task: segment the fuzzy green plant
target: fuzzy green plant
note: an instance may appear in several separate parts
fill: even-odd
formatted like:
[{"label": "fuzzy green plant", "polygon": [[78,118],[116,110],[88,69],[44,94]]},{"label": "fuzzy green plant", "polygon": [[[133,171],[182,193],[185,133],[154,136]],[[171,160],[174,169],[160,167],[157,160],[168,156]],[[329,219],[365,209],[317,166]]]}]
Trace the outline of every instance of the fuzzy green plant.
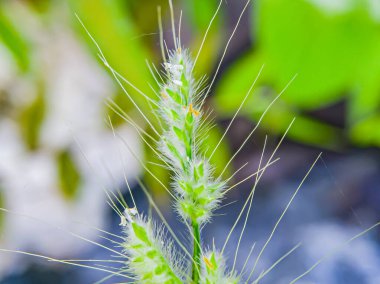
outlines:
[{"label": "fuzzy green plant", "polygon": [[188,51],[179,47],[174,51],[169,53],[169,58],[164,64],[168,80],[161,86],[159,105],[159,112],[160,118],[165,125],[159,144],[159,148],[173,174],[172,188],[175,194],[175,208],[184,221],[190,223],[194,240],[193,247],[194,247],[193,258],[196,264],[192,271],[192,277],[195,282],[199,280],[200,260],[200,226],[209,219],[213,211],[218,205],[225,189],[225,183],[218,179],[213,178],[212,174],[213,170],[208,160],[199,153],[200,135],[200,127],[202,116],[200,109],[200,99],[198,88],[192,75],[193,65]]},{"label": "fuzzy green plant", "polygon": [[225,261],[219,253],[214,251],[204,253],[206,254],[203,257],[202,270],[203,272],[201,276],[200,283],[210,284],[217,283],[226,284],[228,283],[235,284],[239,283],[239,278],[234,273],[230,273],[226,272]]},{"label": "fuzzy green plant", "polygon": [[[68,264],[107,272],[109,276],[99,281],[100,283],[112,277],[117,276],[131,283],[155,284],[159,283],[170,284],[184,283],[189,284],[203,284],[258,283],[292,252],[297,249],[299,245],[291,249],[265,270],[257,274],[257,264],[271,241],[280,223],[320,155],[316,159],[302,180],[282,212],[264,244],[259,251],[252,267],[247,267],[256,244],[253,244],[241,270],[237,271],[236,264],[241,242],[252,206],[252,201],[258,184],[266,169],[278,160],[275,156],[293,120],[268,159],[264,161],[266,138],[257,171],[242,180],[232,185],[233,175],[227,179],[222,178],[223,172],[216,177],[211,160],[222,140],[231,127],[240,110],[250,94],[257,79],[255,79],[217,145],[211,149],[211,154],[201,150],[207,141],[206,135],[209,125],[204,109],[205,98],[209,92],[218,72],[227,49],[239,23],[240,17],[226,45],[215,74],[209,86],[205,89],[203,80],[198,81],[192,73],[207,33],[194,60],[189,50],[181,45],[180,36],[177,38],[172,4],[169,0],[171,14],[174,49],[169,51],[165,46],[162,35],[162,29],[160,34],[163,62],[161,72],[154,68],[158,85],[155,99],[149,97],[111,67],[96,41],[82,24],[98,49],[100,58],[151,129],[154,137],[146,131],[121,109],[114,105],[114,110],[137,130],[143,140],[163,163],[159,166],[166,168],[171,173],[171,184],[170,189],[154,175],[136,155],[143,167],[167,190],[173,201],[173,208],[188,231],[190,244],[184,246],[170,226],[142,182],[140,184],[150,203],[162,221],[163,225],[154,220],[152,214],[144,215],[137,207],[127,180],[126,185],[130,191],[133,207],[128,207],[127,202],[112,192],[106,190],[109,204],[121,218],[122,235],[117,237],[119,241],[111,241],[122,248],[121,252],[109,247],[73,234],[81,239],[104,248],[118,256],[118,260],[96,260],[100,262],[123,264],[119,270],[105,266],[81,264],[81,260],[60,260],[21,251],[11,251],[40,257]],[[222,248],[216,248],[214,244],[211,249],[203,242],[201,229],[211,221],[215,210],[220,208],[224,196],[241,183],[254,177],[254,184],[226,239]],[[226,266],[225,248],[241,219],[243,223],[235,248],[232,267]],[[136,101],[128,92],[124,84],[134,88],[152,107],[152,112],[157,121],[153,122],[141,109]],[[228,162],[225,170],[257,129],[257,125],[250,133]],[[290,282],[295,283],[319,265],[325,256],[303,273]],[[380,224],[377,223],[346,242],[349,243]],[[258,121],[260,121],[282,93],[282,91],[267,107]],[[106,239],[114,234],[99,230],[107,235]],[[128,142],[121,138],[129,149]],[[6,253],[12,250],[0,249]],[[8,211],[0,208],[4,213]],[[248,5],[248,1],[242,13]]]},{"label": "fuzzy green plant", "polygon": [[[192,272],[188,276],[192,283],[232,283],[228,280],[236,282],[237,277],[227,276],[224,271],[224,261],[221,255],[214,252],[202,256],[200,229],[211,218],[213,211],[218,207],[226,189],[226,182],[218,178],[213,177],[213,169],[208,159],[199,151],[202,140],[202,113],[201,109],[202,99],[200,85],[193,77],[193,63],[189,51],[178,46],[175,50],[168,52],[168,59],[163,63],[166,81],[162,83],[157,98],[157,116],[163,129],[156,146],[163,161],[172,173],[172,183],[171,194],[174,198],[174,206],[177,213],[190,229],[193,240],[193,248],[192,261],[190,261],[191,269],[184,269]],[[133,275],[144,283],[176,283],[185,276],[177,276],[171,268],[173,265],[165,253],[155,244],[159,243],[153,235],[151,221],[132,217],[128,208],[122,222],[126,227],[127,240],[124,246],[126,253],[130,258],[128,264]],[[166,276],[159,275],[168,282],[154,282],[156,269]],[[152,262],[152,255],[157,263],[153,265],[145,265]]]},{"label": "fuzzy green plant", "polygon": [[192,64],[188,52],[178,48],[175,52],[171,53],[165,67],[169,79],[162,87],[161,91],[160,108],[160,114],[162,119],[166,124],[165,129],[159,143],[161,152],[166,158],[166,162],[171,165],[171,169],[175,174],[173,180],[173,188],[177,196],[176,209],[185,221],[188,221],[195,226],[206,222],[209,218],[212,212],[217,206],[222,195],[225,183],[212,177],[212,168],[208,160],[199,154],[199,142],[200,124],[202,117],[198,100],[197,91],[191,72],[192,68]]},{"label": "fuzzy green plant", "polygon": [[[154,231],[151,218],[142,218],[135,208],[126,210],[121,217],[126,236],[123,246],[129,259],[126,265],[132,279],[139,283],[183,283],[200,284],[257,283],[271,271],[279,263],[300,246],[294,247],[267,269],[263,271],[252,281],[257,265],[261,257],[276,231],[278,226],[311,170],[321,155],[314,162],[280,216],[268,238],[259,252],[252,268],[246,268],[250,255],[246,259],[243,270],[239,274],[236,270],[236,261],[257,185],[268,166],[277,161],[274,156],[294,120],[294,118],[278,145],[264,164],[262,155],[257,171],[246,179],[256,176],[254,185],[251,192],[228,235],[222,249],[218,251],[214,246],[212,250],[206,249],[201,237],[201,228],[211,221],[214,211],[219,208],[224,195],[238,184],[229,185],[230,179],[226,180],[214,175],[214,168],[209,159],[216,151],[217,145],[209,155],[201,151],[207,129],[207,121],[203,114],[203,103],[215,79],[216,73],[208,88],[203,88],[203,81],[197,81],[192,73],[199,54],[193,59],[189,50],[181,46],[180,38],[176,36],[172,4],[169,0],[172,14],[172,25],[174,50],[163,49],[164,44],[161,33],[161,45],[164,62],[162,75],[157,71],[159,89],[155,92],[157,96],[153,100],[144,95],[154,107],[152,110],[160,126],[160,130],[153,129],[157,136],[153,145],[149,144],[167,169],[171,172],[171,189],[166,188],[173,199],[174,209],[188,229],[191,240],[192,252],[184,248],[186,261],[178,263],[178,256],[169,238],[162,238],[162,234]],[[232,268],[227,268],[224,254],[227,243],[247,208],[246,218],[237,244]],[[255,79],[223,136],[222,140],[230,128],[235,118],[254,86]],[[120,79],[131,85],[110,67],[105,58],[100,56],[121,86]],[[228,163],[237,155],[256,129],[255,127]],[[222,55],[222,61],[229,43],[233,36],[241,17],[240,17]],[[309,272],[292,280],[293,284]],[[174,232],[167,226],[174,238],[179,242]],[[263,116],[275,101],[278,97],[264,111]],[[159,212],[151,197],[150,201]],[[128,122],[134,123],[131,119],[127,117]],[[152,122],[147,121],[149,125],[154,127]],[[217,68],[218,73],[221,64]],[[244,271],[246,277],[242,277]]]},{"label": "fuzzy green plant", "polygon": [[[164,64],[164,73],[161,77],[167,78],[160,83],[160,89],[157,93],[156,101],[154,101],[156,116],[162,129],[157,144],[158,154],[172,174],[172,181],[170,193],[174,199],[174,208],[189,229],[192,240],[193,251],[189,263],[189,267],[183,271],[189,271],[189,275],[179,275],[174,272],[172,262],[159,246],[155,245],[157,241],[152,231],[151,221],[132,217],[128,208],[122,219],[122,223],[126,228],[127,239],[124,246],[126,254],[130,257],[127,265],[131,270],[132,275],[142,283],[177,283],[180,279],[184,279],[186,283],[238,283],[238,278],[236,273],[225,271],[225,261],[220,253],[214,251],[203,253],[201,237],[201,227],[210,220],[214,210],[218,207],[227,188],[226,181],[213,175],[214,170],[208,158],[201,150],[202,137],[205,132],[202,108],[205,94],[201,90],[202,84],[195,79],[193,74],[194,64],[189,51],[182,47],[173,27],[173,38],[175,45],[175,50],[163,52]],[[162,282],[155,280],[156,268],[161,274]],[[152,262],[152,256],[157,263],[153,265],[144,265]],[[152,255],[147,253],[152,251]]]},{"label": "fuzzy green plant", "polygon": [[[180,39],[176,37],[175,30],[173,23],[173,41],[175,46],[175,50],[163,50],[163,73],[160,77],[156,99],[150,101],[155,107],[154,112],[162,131],[154,130],[159,138],[153,147],[158,148],[155,152],[171,173],[172,177],[171,188],[167,190],[173,198],[175,210],[188,228],[192,241],[192,254],[188,253],[191,259],[178,267],[173,260],[174,251],[171,255],[167,250],[163,250],[163,242],[171,248],[170,241],[161,239],[152,231],[152,220],[139,217],[139,213],[133,209],[134,215],[130,215],[131,209],[127,208],[123,215],[121,224],[125,226],[126,240],[123,246],[129,259],[126,264],[132,278],[142,283],[176,283],[180,281],[184,283],[216,283],[239,283],[240,275],[232,269],[228,270],[225,265],[223,254],[225,247],[220,252],[215,249],[207,252],[201,238],[201,227],[211,220],[214,210],[218,208],[225,193],[233,187],[227,187],[228,181],[214,176],[214,169],[206,155],[201,151],[204,134],[207,130],[202,108],[206,93],[202,92],[202,83],[197,81],[193,76],[194,62],[189,51],[181,46]],[[110,67],[105,58],[101,56],[103,61],[110,69],[119,83],[120,76]],[[266,165],[272,162],[273,154]],[[211,155],[216,152],[214,148]],[[256,178],[257,183],[261,178]],[[149,125],[154,125],[148,121]]]},{"label": "fuzzy green plant", "polygon": [[125,218],[123,223],[124,231],[127,237],[123,245],[123,247],[128,258],[126,265],[129,272],[135,276],[137,282],[142,283],[169,283],[173,284],[182,283],[182,279],[178,276],[181,272],[180,266],[175,263],[175,254],[172,250],[172,244],[165,241],[160,234],[161,230],[153,224],[151,220],[145,218],[139,215],[135,209],[127,209],[125,212]]}]

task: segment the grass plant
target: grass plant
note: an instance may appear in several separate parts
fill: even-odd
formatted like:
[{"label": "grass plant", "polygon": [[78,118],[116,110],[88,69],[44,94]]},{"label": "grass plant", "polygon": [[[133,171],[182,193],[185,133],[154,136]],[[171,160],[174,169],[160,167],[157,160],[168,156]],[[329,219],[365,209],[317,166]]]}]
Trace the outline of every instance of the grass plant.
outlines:
[{"label": "grass plant", "polygon": [[[113,277],[120,277],[123,283],[188,283],[197,284],[258,283],[283,260],[300,246],[295,246],[264,271],[257,273],[257,264],[273,237],[280,223],[320,155],[316,159],[302,180],[282,212],[264,244],[259,251],[252,267],[248,267],[252,251],[256,248],[254,242],[241,272],[236,270],[236,263],[258,183],[268,167],[278,161],[276,154],[294,120],[291,121],[287,130],[269,157],[265,161],[266,139],[257,170],[241,182],[231,184],[232,178],[222,179],[223,173],[216,177],[210,156],[216,155],[219,144],[208,152],[202,151],[202,143],[207,143],[207,132],[210,125],[204,110],[204,102],[214,82],[229,44],[232,39],[240,21],[240,17],[226,45],[216,72],[209,86],[204,88],[204,80],[196,80],[193,71],[204,41],[207,37],[207,30],[200,49],[193,60],[191,52],[182,46],[180,38],[180,24],[176,28],[172,2],[169,0],[172,19],[173,50],[168,50],[160,29],[163,63],[163,71],[152,72],[156,77],[158,88],[153,99],[146,95],[111,67],[94,38],[88,33],[99,50],[99,57],[144,119],[148,126],[152,128],[153,135],[149,134],[122,110],[114,106],[115,111],[138,131],[142,139],[154,152],[161,161],[163,166],[171,173],[171,184],[170,189],[155,177],[172,198],[174,210],[186,227],[191,240],[191,246],[182,243],[167,222],[142,182],[141,187],[160,218],[160,222],[141,212],[135,203],[128,181],[126,182],[132,197],[133,206],[128,207],[127,202],[112,192],[106,190],[109,204],[121,218],[120,224],[123,234],[117,237],[118,241],[113,241],[122,251],[76,236],[103,248],[118,256],[118,260],[60,260],[21,251],[2,249],[0,251],[27,254],[43,258],[48,260],[106,272],[110,275],[99,281],[101,283]],[[202,228],[212,221],[214,211],[220,207],[226,193],[235,188],[243,181],[254,177],[254,183],[249,195],[225,240],[223,247],[218,248],[213,245],[209,248],[202,240]],[[150,121],[147,115],[142,112],[135,100],[127,91],[123,84],[130,85],[151,104],[157,122]],[[241,220],[244,228],[239,232],[232,267],[227,267],[225,255],[226,246]],[[252,84],[222,137],[223,140],[232,126],[241,108],[253,90],[256,79]],[[256,130],[257,125],[250,133],[225,167],[230,164]],[[319,260],[304,273],[294,278],[290,283],[295,283],[316,267],[323,260]],[[123,267],[118,270],[108,267],[106,263],[121,263]],[[377,226],[377,223],[348,241],[350,242]],[[267,111],[275,102],[282,92],[268,105]],[[210,28],[222,2],[221,0],[218,9],[210,22]],[[103,230],[99,230],[109,237],[114,235]],[[102,262],[102,266],[86,263]],[[119,210],[120,204],[124,210]],[[249,0],[242,13],[249,4]]]}]

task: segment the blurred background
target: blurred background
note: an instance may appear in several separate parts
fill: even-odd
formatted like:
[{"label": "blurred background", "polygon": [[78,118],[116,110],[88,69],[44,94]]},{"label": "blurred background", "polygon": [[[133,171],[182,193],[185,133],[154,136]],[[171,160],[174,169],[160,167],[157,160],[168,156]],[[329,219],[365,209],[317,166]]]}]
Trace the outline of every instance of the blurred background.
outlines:
[{"label": "blurred background", "polygon": [[[326,254],[332,254],[299,283],[380,283],[380,230],[376,228],[338,251],[333,250],[380,220],[380,1],[374,0],[255,0],[248,7],[229,45],[206,104],[217,124],[209,133],[206,144],[211,150],[218,141],[260,70],[264,66],[253,91],[213,159],[218,174],[260,120],[260,127],[243,147],[227,171],[229,176],[242,166],[230,184],[237,183],[256,171],[265,142],[264,161],[268,159],[290,124],[296,118],[276,155],[281,158],[265,172],[257,189],[236,262],[237,270],[247,267],[244,277],[248,276],[257,256],[281,213],[317,155],[323,154],[292,204],[258,264],[256,277],[299,242],[303,244],[265,277],[261,283],[287,283],[305,271]],[[156,158],[124,116],[130,117],[150,134],[149,128],[97,56],[97,50],[75,16],[77,14],[101,48],[111,66],[150,97],[157,86],[149,70],[153,64],[160,70],[161,56],[158,31],[157,6],[162,8],[163,30],[168,48],[172,47],[169,10],[167,0],[66,0],[1,0],[0,8],[0,207],[8,210],[0,212],[0,248],[23,251],[61,259],[109,259],[115,252],[105,249],[102,245],[118,250],[115,238],[102,231],[120,234],[119,219],[108,204],[105,191],[123,195],[130,202],[126,184],[127,179],[140,209],[149,212],[149,204],[136,179],[141,178],[181,240],[189,244],[183,229],[170,209],[170,200],[162,188],[142,166],[140,160],[165,183],[170,182],[167,173],[155,164]],[[107,278],[108,273],[82,267],[76,267],[14,253],[0,252],[0,283],[93,283],[102,279],[103,283],[117,283],[123,279]],[[211,28],[194,70],[199,78],[204,74],[213,79],[227,42],[245,5],[241,0],[222,1],[220,11]],[[182,10],[181,41],[195,56],[210,21],[219,4],[217,0],[174,1],[177,25]],[[203,229],[204,243],[221,248],[252,188],[254,178],[250,178],[229,192],[224,207],[217,211],[213,222]],[[244,223],[244,217],[238,224],[227,247],[228,263],[232,265],[239,235]],[[150,120],[155,121],[150,105],[130,86],[124,85]],[[112,271],[111,263],[79,262],[84,265]],[[261,116],[270,103],[285,88],[284,92],[261,120]],[[249,258],[249,250],[256,241],[256,247]]]}]

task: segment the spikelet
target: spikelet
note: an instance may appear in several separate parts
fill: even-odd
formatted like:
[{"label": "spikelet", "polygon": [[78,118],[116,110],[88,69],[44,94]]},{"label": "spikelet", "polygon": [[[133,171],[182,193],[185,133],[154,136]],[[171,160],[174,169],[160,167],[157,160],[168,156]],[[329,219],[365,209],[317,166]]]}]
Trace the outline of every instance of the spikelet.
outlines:
[{"label": "spikelet", "polygon": [[207,253],[203,256],[202,271],[200,281],[201,284],[235,284],[239,283],[239,278],[233,274],[225,272],[225,262],[222,256],[216,252],[212,251]]},{"label": "spikelet", "polygon": [[182,279],[178,276],[181,270],[178,264],[173,261],[173,255],[172,244],[167,240],[164,241],[157,228],[153,225],[151,221],[140,216],[135,209],[126,209],[125,215],[122,219],[121,225],[124,227],[124,231],[126,235],[126,239],[123,244],[124,252],[128,258],[126,265],[128,272],[135,278],[137,283],[151,284],[156,283],[179,284],[183,283]]},{"label": "spikelet", "polygon": [[203,113],[200,111],[199,96],[197,93],[197,85],[192,75],[192,69],[193,65],[188,51],[180,48],[175,51],[171,52],[168,59],[164,64],[167,77],[167,82],[161,86],[159,106],[159,113],[164,122],[165,128],[159,143],[159,147],[167,161],[172,167],[175,174],[173,180],[173,187],[178,197],[178,201],[176,205],[177,210],[184,220],[201,224],[208,220],[221,199],[225,185],[221,180],[215,180],[212,176],[213,171],[208,160],[199,154],[198,147],[197,134],[200,133],[200,121]]}]

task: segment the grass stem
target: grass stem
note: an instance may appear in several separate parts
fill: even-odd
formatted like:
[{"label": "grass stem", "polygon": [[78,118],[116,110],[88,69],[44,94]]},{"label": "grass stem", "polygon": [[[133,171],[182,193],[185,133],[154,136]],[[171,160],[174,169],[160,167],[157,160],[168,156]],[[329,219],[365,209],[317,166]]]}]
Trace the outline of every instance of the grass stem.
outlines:
[{"label": "grass stem", "polygon": [[200,259],[201,252],[200,245],[200,230],[198,222],[194,221],[196,222],[192,222],[193,234],[194,241],[193,242],[193,261],[194,259],[192,270],[192,283],[194,284],[198,284],[200,279],[201,264]]}]

